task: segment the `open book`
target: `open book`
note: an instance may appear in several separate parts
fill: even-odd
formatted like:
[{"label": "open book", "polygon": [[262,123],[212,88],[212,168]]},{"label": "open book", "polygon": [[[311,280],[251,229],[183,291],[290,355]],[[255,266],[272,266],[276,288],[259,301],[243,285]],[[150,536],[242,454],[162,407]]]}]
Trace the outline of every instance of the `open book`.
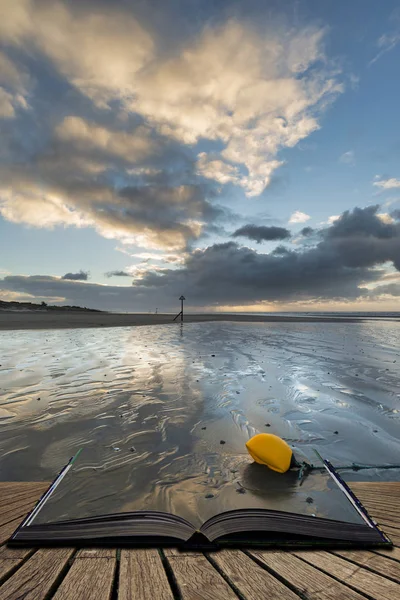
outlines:
[{"label": "open book", "polygon": [[[10,545],[38,545],[65,544],[79,546],[87,545],[178,546],[196,549],[208,549],[226,546],[244,547],[278,545],[303,546],[368,546],[391,545],[390,539],[378,528],[360,502],[328,461],[324,460],[325,474],[310,475],[301,488],[294,474],[277,475],[260,465],[245,465],[242,477],[245,486],[231,490],[226,486],[217,497],[211,494],[189,497],[182,489],[180,493],[186,498],[185,509],[197,499],[198,504],[191,520],[173,512],[155,509],[159,504],[152,505],[151,498],[147,497],[148,510],[123,510],[126,502],[118,502],[120,495],[108,492],[107,479],[103,479],[102,498],[96,502],[81,504],[75,490],[79,488],[89,494],[90,488],[87,469],[74,471],[76,456],[63,469],[29,515],[18,528],[10,540]],[[259,487],[253,487],[256,479]]]}]

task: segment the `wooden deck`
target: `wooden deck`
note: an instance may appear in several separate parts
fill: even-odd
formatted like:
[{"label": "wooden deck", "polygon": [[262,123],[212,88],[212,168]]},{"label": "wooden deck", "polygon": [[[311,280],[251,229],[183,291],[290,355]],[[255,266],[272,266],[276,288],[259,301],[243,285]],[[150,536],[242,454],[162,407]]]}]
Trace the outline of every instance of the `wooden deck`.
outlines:
[{"label": "wooden deck", "polygon": [[370,483],[351,483],[352,488],[395,544],[393,550],[355,551],[258,551],[254,552],[226,550],[212,554],[194,553],[180,553],[176,550],[84,549],[65,548],[28,550],[24,549],[8,549],[4,543],[49,484],[31,482],[27,483],[0,483],[0,600],[37,600],[41,599],[70,600],[232,600],[238,598],[242,600],[295,600],[299,598],[306,600],[394,600],[400,597],[400,482]]}]

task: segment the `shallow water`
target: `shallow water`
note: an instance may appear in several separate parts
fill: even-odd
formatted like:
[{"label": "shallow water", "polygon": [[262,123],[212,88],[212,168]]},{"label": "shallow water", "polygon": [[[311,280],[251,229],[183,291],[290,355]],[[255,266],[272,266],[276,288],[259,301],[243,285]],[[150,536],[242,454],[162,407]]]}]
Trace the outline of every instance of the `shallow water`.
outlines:
[{"label": "shallow water", "polygon": [[[0,332],[0,480],[51,480],[78,448],[85,447],[85,462],[93,473],[106,471],[125,474],[117,486],[137,489],[164,499],[180,488],[189,491],[205,483],[220,491],[248,461],[244,443],[256,432],[274,432],[288,441],[299,458],[305,456],[315,462],[312,447],[335,464],[362,463],[400,463],[400,324],[395,322],[335,323],[232,323],[224,322],[108,329]],[[400,479],[400,471],[364,471],[362,480],[368,476]]]}]

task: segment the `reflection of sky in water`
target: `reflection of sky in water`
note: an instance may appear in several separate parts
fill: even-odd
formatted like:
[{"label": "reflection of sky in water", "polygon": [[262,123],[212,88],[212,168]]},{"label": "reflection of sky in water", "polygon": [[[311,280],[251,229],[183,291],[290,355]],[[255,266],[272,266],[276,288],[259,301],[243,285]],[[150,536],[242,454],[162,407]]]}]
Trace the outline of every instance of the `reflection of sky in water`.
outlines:
[{"label": "reflection of sky in water", "polygon": [[[141,499],[159,497],[161,503],[175,503],[179,489],[184,489],[187,502],[192,489],[194,496],[206,489],[217,495],[228,485],[236,486],[241,468],[249,462],[243,444],[254,432],[275,432],[295,447],[296,453],[314,460],[312,448],[316,448],[334,463],[364,462],[369,463],[399,462],[400,438],[399,400],[400,329],[397,323],[374,322],[366,324],[295,323],[291,324],[207,323],[149,327],[107,329],[0,332],[2,353],[0,372],[0,476],[2,480],[50,479],[79,447],[85,446],[82,468],[87,474],[108,473],[107,480],[126,492],[140,490]],[[102,495],[112,495],[116,490],[104,489]]]}]

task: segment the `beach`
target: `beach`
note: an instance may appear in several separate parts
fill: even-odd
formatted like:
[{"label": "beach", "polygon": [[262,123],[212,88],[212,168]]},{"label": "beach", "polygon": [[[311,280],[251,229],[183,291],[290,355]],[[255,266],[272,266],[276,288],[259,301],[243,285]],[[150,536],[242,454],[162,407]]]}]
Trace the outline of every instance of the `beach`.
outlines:
[{"label": "beach", "polygon": [[[0,330],[50,329],[86,328],[101,327],[126,327],[152,325],[160,325],[173,323],[174,314],[164,314],[134,313],[124,314],[99,312],[37,311],[21,311],[0,311]],[[247,322],[253,323],[292,322],[355,322],[360,317],[344,316],[313,316],[305,314],[291,316],[268,314],[269,315],[214,313],[203,314],[196,313],[192,314],[185,314],[184,319],[185,323],[192,323],[216,321]],[[175,321],[180,323],[180,317]]]}]

